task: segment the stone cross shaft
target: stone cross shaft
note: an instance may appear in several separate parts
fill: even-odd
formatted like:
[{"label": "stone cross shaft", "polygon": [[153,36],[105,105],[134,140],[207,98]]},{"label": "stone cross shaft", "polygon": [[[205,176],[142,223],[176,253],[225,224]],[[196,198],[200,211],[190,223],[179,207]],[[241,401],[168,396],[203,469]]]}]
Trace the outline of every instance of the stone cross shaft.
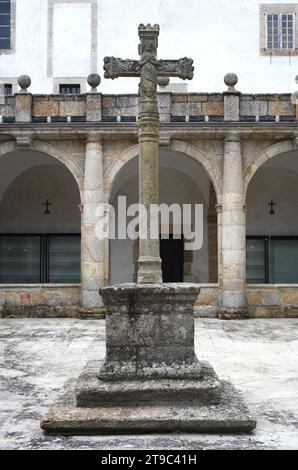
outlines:
[{"label": "stone cross shaft", "polygon": [[123,59],[112,57],[104,57],[105,78],[132,77],[140,77],[139,92],[138,136],[139,140],[139,204],[146,208],[143,215],[140,210],[139,236],[138,284],[162,283],[161,263],[159,245],[159,229],[158,210],[151,210],[159,205],[158,151],[159,137],[159,115],[157,97],[157,77],[178,77],[182,79],[193,79],[193,60],[185,57],[178,60],[157,60],[159,25],[146,25],[140,24],[138,28],[140,41],[139,50],[140,60]]}]

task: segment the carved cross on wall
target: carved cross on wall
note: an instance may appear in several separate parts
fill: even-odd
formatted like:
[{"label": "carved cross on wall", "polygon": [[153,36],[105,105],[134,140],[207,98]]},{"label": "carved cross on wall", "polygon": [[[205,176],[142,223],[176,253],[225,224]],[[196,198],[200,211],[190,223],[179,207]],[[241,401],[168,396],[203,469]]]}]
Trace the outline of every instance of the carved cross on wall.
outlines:
[{"label": "carved cross on wall", "polygon": [[49,206],[53,204],[51,203],[47,200],[43,205],[47,206],[46,207],[45,212],[43,213],[47,214],[50,214],[49,207]]},{"label": "carved cross on wall", "polygon": [[272,199],[270,203],[268,203],[268,206],[270,206],[270,210],[269,214],[272,215],[276,214],[275,213],[274,207],[276,206],[276,202],[275,204],[273,201]]}]

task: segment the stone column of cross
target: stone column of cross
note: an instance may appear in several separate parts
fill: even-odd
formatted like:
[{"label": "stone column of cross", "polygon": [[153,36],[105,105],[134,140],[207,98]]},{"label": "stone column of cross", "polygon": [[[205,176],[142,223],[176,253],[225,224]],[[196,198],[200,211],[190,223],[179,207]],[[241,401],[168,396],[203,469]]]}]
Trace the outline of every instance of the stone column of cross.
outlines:
[{"label": "stone column of cross", "polygon": [[123,59],[112,57],[104,57],[105,78],[132,77],[140,77],[139,94],[138,134],[139,142],[139,204],[147,210],[140,214],[139,230],[140,236],[139,241],[138,284],[153,284],[162,282],[162,276],[159,243],[159,224],[157,207],[159,203],[158,149],[159,139],[159,115],[157,99],[157,77],[177,77],[191,80],[193,76],[193,60],[185,57],[177,60],[157,60],[159,25],[146,25],[140,24],[138,28],[140,41],[139,48],[140,60]]}]

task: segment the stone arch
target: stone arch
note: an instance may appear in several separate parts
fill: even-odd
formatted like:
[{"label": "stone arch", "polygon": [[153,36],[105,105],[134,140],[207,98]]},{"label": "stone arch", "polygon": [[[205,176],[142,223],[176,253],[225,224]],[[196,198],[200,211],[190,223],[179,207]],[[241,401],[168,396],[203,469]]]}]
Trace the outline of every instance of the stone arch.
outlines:
[{"label": "stone arch", "polygon": [[[192,158],[202,165],[214,186],[217,198],[217,203],[220,203],[222,184],[222,173],[216,164],[206,155],[194,146],[184,141],[173,139],[167,149],[182,153]],[[106,202],[108,202],[110,193],[117,176],[124,165],[137,156],[139,152],[139,146],[137,144],[120,154],[117,159],[113,161],[106,171],[104,178],[104,186],[106,198]]]},{"label": "stone arch", "polygon": [[[84,178],[83,172],[79,165],[75,162],[65,153],[52,144],[45,141],[37,140],[33,140],[32,144],[28,149],[28,151],[32,150],[44,153],[58,160],[65,165],[65,166],[70,172],[74,178],[78,186],[80,194],[81,200],[82,201],[83,188]],[[5,155],[12,152],[17,150],[17,146],[15,141],[9,141],[0,145],[0,158]]]},{"label": "stone arch", "polygon": [[249,183],[256,172],[263,164],[272,158],[282,154],[290,151],[295,150],[295,148],[293,140],[288,140],[281,142],[277,143],[270,146],[255,157],[255,158],[248,166],[244,173],[244,192],[246,195]]}]

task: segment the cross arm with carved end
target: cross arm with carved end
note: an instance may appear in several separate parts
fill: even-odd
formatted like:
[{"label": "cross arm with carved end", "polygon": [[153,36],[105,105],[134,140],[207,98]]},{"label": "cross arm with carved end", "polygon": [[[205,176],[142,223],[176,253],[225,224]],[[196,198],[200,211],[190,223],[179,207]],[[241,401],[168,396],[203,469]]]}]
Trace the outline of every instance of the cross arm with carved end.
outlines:
[{"label": "cross arm with carved end", "polygon": [[[113,57],[104,57],[104,78],[113,79],[120,77],[138,77],[141,75],[142,65],[141,61],[137,60],[124,59]],[[176,60],[157,60],[155,64],[158,76],[163,77],[177,77],[186,80],[186,79],[191,80],[193,77],[194,68],[192,59],[186,57]]]}]

